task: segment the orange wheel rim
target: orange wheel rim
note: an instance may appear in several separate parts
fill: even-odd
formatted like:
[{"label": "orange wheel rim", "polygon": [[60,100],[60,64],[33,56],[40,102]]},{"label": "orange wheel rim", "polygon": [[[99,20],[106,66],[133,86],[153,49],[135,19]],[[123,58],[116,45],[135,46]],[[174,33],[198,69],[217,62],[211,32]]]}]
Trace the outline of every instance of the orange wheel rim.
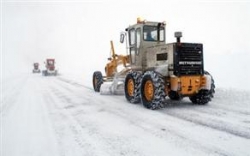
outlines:
[{"label": "orange wheel rim", "polygon": [[129,79],[128,82],[127,88],[128,94],[129,96],[133,96],[134,92],[134,83],[132,79]]},{"label": "orange wheel rim", "polygon": [[152,101],[154,93],[154,87],[152,81],[148,80],[147,80],[144,87],[144,91],[145,97],[147,101]]}]

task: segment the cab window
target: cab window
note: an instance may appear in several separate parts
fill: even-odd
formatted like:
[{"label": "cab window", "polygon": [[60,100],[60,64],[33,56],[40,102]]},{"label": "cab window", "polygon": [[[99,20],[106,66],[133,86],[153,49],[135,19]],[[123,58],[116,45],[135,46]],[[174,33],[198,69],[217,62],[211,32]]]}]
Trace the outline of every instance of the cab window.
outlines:
[{"label": "cab window", "polygon": [[135,43],[135,29],[131,29],[130,31],[129,29],[129,41],[130,45],[134,45]]},{"label": "cab window", "polygon": [[164,27],[152,26],[144,26],[143,29],[143,37],[144,41],[159,41],[161,42],[165,41],[165,31]]},{"label": "cab window", "polygon": [[138,28],[136,30],[136,54],[140,53],[138,51],[138,50],[140,46],[141,38],[141,30],[142,29]]}]

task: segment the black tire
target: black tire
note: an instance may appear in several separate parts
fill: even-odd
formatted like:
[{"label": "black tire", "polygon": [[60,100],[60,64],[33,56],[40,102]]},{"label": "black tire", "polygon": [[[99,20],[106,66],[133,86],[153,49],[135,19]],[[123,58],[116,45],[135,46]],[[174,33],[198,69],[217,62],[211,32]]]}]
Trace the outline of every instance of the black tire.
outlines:
[{"label": "black tire", "polygon": [[93,83],[93,87],[95,92],[100,92],[100,88],[103,82],[103,77],[101,72],[99,71],[95,71],[93,74],[93,80],[92,78]]},{"label": "black tire", "polygon": [[129,101],[131,103],[139,103],[141,101],[140,96],[140,85],[141,77],[141,73],[136,71],[131,71],[126,75],[124,89],[125,92],[125,96],[128,102]]},{"label": "black tire", "polygon": [[207,104],[210,100],[211,102],[211,96],[210,98],[209,90],[205,90],[203,89],[201,90],[196,94],[194,96],[190,97],[190,100],[193,102],[191,103],[202,105]]},{"label": "black tire", "polygon": [[177,93],[179,92],[174,91],[170,91],[168,96],[169,96],[170,99],[173,100],[179,101],[180,100],[183,98],[182,96]]},{"label": "black tire", "polygon": [[209,72],[205,71],[204,74],[206,75],[210,75],[211,77],[211,88],[209,92],[211,98],[213,98],[215,93],[215,85],[214,80],[212,76]]},{"label": "black tire", "polygon": [[210,101],[211,101],[214,96],[215,90],[215,86],[213,77],[206,71],[203,73],[206,75],[210,75],[211,77],[211,85],[210,90],[201,89],[197,94],[191,97],[190,96],[190,100],[193,102],[191,103],[202,105],[206,104]]},{"label": "black tire", "polygon": [[158,109],[164,107],[164,102],[166,94],[165,93],[165,88],[164,81],[160,76],[159,74],[153,71],[148,71],[143,75],[141,83],[141,99],[144,106],[149,109]]},{"label": "black tire", "polygon": [[47,71],[45,70],[42,71],[43,76],[47,76]]}]

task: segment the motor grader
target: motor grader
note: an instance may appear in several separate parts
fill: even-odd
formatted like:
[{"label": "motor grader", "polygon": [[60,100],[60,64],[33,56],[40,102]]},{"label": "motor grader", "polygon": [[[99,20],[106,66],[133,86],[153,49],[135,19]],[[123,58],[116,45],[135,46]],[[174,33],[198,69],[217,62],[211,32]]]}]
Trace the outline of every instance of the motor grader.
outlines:
[{"label": "motor grader", "polygon": [[35,73],[40,73],[41,72],[39,68],[39,63],[35,62],[37,63],[33,63],[33,68],[32,72]]},{"label": "motor grader", "polygon": [[56,76],[57,75],[57,71],[55,67],[55,59],[54,59],[48,58],[50,59],[46,59],[45,63],[44,61],[45,67],[46,69],[42,71],[43,76],[50,76],[51,75]]},{"label": "motor grader", "polygon": [[[137,18],[137,23],[126,28],[125,32],[121,33],[120,40],[122,43],[127,42],[129,65],[126,66],[126,72],[121,75],[126,75],[123,81],[124,83],[124,93],[127,100],[131,103],[142,103],[146,108],[153,109],[158,109],[164,106],[164,102],[167,95],[171,100],[180,100],[184,97],[188,97],[195,104],[205,104],[212,100],[215,91],[215,87],[213,78],[208,72],[204,70],[203,47],[203,44],[199,43],[191,43],[181,42],[182,32],[175,32],[176,42],[172,43],[165,43],[165,22],[154,22],[138,19]],[[98,85],[103,82],[100,79]],[[97,84],[94,80],[92,84]],[[113,76],[113,81],[116,80]]]}]

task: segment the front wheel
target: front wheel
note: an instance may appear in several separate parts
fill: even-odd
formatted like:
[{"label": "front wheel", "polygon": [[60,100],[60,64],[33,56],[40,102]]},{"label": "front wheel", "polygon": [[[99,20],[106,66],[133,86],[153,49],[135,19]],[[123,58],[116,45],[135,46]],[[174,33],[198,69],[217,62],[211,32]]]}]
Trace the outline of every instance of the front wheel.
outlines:
[{"label": "front wheel", "polygon": [[166,94],[164,89],[165,87],[163,79],[161,78],[159,74],[153,71],[147,71],[143,76],[141,83],[141,97],[143,105],[147,108],[152,109],[158,109],[163,107],[165,105],[163,105]]},{"label": "front wheel", "polygon": [[93,87],[95,92],[100,92],[100,88],[103,82],[103,77],[101,72],[99,71],[95,71],[93,74],[93,81],[92,79],[93,83]]}]

